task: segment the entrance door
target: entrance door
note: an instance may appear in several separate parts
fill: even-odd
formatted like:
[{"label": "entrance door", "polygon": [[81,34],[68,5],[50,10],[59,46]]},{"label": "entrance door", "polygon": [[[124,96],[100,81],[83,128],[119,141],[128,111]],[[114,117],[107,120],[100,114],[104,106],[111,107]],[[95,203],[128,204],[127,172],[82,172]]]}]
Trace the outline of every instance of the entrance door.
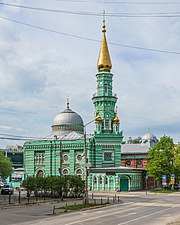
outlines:
[{"label": "entrance door", "polygon": [[123,191],[128,191],[128,178],[126,177],[121,177],[120,180],[120,190]]}]

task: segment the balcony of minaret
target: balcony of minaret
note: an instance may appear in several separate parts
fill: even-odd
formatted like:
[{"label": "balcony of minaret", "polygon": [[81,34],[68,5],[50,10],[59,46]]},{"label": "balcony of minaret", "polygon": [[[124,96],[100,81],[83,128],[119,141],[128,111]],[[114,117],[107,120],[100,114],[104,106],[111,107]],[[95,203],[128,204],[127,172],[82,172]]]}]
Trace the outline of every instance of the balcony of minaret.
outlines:
[{"label": "balcony of minaret", "polygon": [[104,95],[98,95],[98,93],[94,93],[93,96],[94,97],[100,97],[105,96],[110,96],[117,97],[117,94],[113,93],[111,95],[107,95],[109,94],[107,93]]}]

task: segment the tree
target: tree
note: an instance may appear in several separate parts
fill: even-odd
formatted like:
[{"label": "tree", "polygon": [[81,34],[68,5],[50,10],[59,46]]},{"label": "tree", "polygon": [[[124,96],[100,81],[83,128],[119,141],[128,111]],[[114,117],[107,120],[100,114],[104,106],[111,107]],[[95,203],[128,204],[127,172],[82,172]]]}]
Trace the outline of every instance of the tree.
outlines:
[{"label": "tree", "polygon": [[175,175],[175,179],[176,183],[179,183],[180,181],[180,145],[176,145],[173,150],[173,170],[175,171],[173,171]]},{"label": "tree", "polygon": [[40,190],[42,194],[43,190],[45,195],[49,193],[51,194],[51,197],[56,196],[63,197],[63,196],[67,197],[68,195],[69,194],[74,197],[83,195],[84,193],[85,183],[80,176],[57,176],[37,177],[33,176],[31,177],[27,177],[26,180],[23,181],[22,186],[26,188],[27,190],[31,192],[33,191],[37,193],[38,193]]},{"label": "tree", "polygon": [[139,144],[141,140],[141,137],[133,138],[133,140],[130,136],[127,142],[129,144]]},{"label": "tree", "polygon": [[4,179],[11,175],[13,171],[12,167],[12,163],[10,159],[4,156],[4,154],[0,152],[0,177]]},{"label": "tree", "polygon": [[161,181],[162,179],[162,175],[166,175],[167,181],[168,182],[170,181],[171,175],[174,171],[174,165],[173,163],[174,159],[174,155],[173,150],[174,152],[174,146],[173,139],[169,137],[165,136],[163,136],[160,140],[154,147],[149,150],[148,155],[148,163],[147,167],[148,175],[155,178],[156,180]]}]

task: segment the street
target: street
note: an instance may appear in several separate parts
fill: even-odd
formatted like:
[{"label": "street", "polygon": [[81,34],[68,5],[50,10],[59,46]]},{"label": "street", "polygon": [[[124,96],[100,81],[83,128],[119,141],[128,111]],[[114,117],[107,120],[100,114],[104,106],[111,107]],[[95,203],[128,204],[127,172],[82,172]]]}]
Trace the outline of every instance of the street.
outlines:
[{"label": "street", "polygon": [[[179,202],[180,198],[180,191],[172,194],[156,194],[148,192],[147,196],[145,192],[125,192],[123,193],[112,193],[111,195],[119,195],[123,203],[115,204],[105,207],[101,208],[97,208],[89,210],[81,211],[52,216],[52,212],[53,204],[49,204],[47,203],[39,205],[30,206],[26,206],[22,208],[14,208],[1,210],[0,213],[1,225],[13,224],[24,225],[65,225],[93,225],[105,224],[112,225],[123,225],[127,224],[134,225],[149,225],[147,224],[156,225],[164,225],[168,223],[173,222],[176,218],[180,217],[180,206]],[[111,194],[108,193],[94,193],[94,198],[105,198]],[[56,203],[56,206],[59,206],[65,203]]]}]

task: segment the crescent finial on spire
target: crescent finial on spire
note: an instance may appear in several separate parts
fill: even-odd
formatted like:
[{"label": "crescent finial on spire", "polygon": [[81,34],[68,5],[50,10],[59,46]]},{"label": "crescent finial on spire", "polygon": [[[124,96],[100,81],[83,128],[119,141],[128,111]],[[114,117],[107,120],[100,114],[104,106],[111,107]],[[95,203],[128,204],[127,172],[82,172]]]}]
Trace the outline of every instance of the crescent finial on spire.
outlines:
[{"label": "crescent finial on spire", "polygon": [[69,99],[68,97],[66,101],[67,107],[68,110],[69,108]]},{"label": "crescent finial on spire", "polygon": [[103,10],[103,21],[102,32],[105,33],[106,31],[105,18],[105,10]]}]

